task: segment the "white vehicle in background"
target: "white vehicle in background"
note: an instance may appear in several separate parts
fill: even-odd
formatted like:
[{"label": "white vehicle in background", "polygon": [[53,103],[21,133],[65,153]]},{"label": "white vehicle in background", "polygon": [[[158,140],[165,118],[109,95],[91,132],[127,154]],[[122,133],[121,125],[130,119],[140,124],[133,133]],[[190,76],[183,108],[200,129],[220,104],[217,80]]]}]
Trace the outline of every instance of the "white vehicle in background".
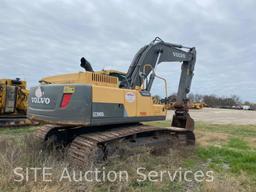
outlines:
[{"label": "white vehicle in background", "polygon": [[250,106],[248,105],[243,105],[241,106],[243,110],[250,110]]}]

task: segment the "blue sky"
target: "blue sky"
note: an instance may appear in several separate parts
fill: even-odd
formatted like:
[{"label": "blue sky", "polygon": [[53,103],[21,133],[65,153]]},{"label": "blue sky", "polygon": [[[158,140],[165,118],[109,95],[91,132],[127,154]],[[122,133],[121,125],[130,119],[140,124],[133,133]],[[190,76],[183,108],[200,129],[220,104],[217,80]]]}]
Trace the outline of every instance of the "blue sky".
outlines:
[{"label": "blue sky", "polygon": [[[79,61],[82,56],[86,57],[92,64],[95,70],[114,68],[118,70],[126,71],[138,49],[153,40],[156,35],[166,41],[196,47],[198,52],[194,79],[192,86],[192,92],[202,94],[215,94],[221,96],[229,96],[235,94],[243,99],[256,102],[256,63],[254,58],[256,53],[256,17],[255,13],[256,1],[250,0],[239,1],[235,0],[220,1],[210,0],[193,0],[189,1],[175,0],[170,1],[156,0],[127,1],[117,0],[104,1],[100,0],[64,0],[60,1],[46,0],[29,1],[21,0],[0,0],[0,78],[11,78],[20,77],[28,81],[29,86],[36,85],[39,79],[46,76],[64,73],[80,71]],[[158,66],[157,73],[168,80],[168,93],[176,92],[180,70],[180,66],[176,63],[165,63]],[[161,95],[163,91],[163,85],[162,81],[156,81],[152,91]]]}]

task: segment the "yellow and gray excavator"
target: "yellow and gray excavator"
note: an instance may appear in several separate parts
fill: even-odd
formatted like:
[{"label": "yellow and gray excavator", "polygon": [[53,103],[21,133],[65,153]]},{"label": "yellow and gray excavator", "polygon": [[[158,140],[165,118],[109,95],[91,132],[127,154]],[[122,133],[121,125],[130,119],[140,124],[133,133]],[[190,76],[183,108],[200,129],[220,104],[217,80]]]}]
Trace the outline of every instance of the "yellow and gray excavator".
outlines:
[{"label": "yellow and gray excavator", "polygon": [[[161,148],[167,144],[176,141],[183,144],[195,144],[194,127],[194,122],[188,113],[187,100],[187,94],[189,93],[196,59],[196,51],[194,47],[190,48],[175,44],[168,43],[157,37],[150,43],[140,49],[135,56],[129,68],[127,73],[112,70],[94,71],[88,61],[84,58],[81,59],[81,65],[86,71],[43,78],[38,86],[31,88],[29,99],[28,118],[47,123],[38,130],[37,135],[43,142],[50,140],[65,145],[69,145],[68,156],[79,163],[85,163],[91,155],[103,160],[113,153],[114,143],[119,142],[119,147],[123,143],[127,143],[132,146],[146,145],[147,146],[157,146]],[[175,107],[175,112],[170,127],[166,128],[147,125],[140,122],[163,120],[166,118],[166,110],[163,104],[154,103],[153,98],[150,91],[155,78],[159,78],[163,80],[166,89],[166,80],[156,74],[156,68],[163,62],[182,62],[180,79]]]},{"label": "yellow and gray excavator", "polygon": [[0,79],[0,127],[6,127],[17,126],[30,125],[31,121],[26,118],[27,106],[27,101],[29,93],[29,90],[27,90],[26,85],[26,81],[23,81],[18,78],[14,79]]}]

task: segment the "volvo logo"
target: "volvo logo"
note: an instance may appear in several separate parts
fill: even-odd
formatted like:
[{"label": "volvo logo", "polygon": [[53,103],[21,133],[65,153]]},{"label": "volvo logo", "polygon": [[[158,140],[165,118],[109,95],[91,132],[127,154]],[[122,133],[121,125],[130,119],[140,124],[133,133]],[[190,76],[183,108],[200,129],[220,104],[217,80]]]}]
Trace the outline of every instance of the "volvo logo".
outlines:
[{"label": "volvo logo", "polygon": [[37,87],[35,91],[35,97],[31,97],[31,101],[32,103],[41,104],[48,104],[46,105],[50,104],[51,101],[50,98],[46,97],[42,97],[44,96],[44,92],[42,91],[41,87]]},{"label": "volvo logo", "polygon": [[42,97],[44,93],[43,92],[39,86],[38,88],[36,88],[35,92],[35,96],[39,98],[40,97]]},{"label": "volvo logo", "polygon": [[183,53],[176,52],[172,52],[173,54],[173,56],[180,58],[186,58],[186,55]]}]

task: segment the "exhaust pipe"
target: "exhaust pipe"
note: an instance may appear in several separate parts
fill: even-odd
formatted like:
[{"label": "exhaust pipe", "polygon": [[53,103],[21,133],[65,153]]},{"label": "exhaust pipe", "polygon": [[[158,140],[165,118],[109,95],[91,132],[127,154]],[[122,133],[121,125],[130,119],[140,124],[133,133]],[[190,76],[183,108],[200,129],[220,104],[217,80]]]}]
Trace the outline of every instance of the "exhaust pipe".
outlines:
[{"label": "exhaust pipe", "polygon": [[81,61],[81,62],[80,66],[86,70],[84,71],[94,72],[92,67],[90,63],[83,57],[82,57],[80,61]]}]

